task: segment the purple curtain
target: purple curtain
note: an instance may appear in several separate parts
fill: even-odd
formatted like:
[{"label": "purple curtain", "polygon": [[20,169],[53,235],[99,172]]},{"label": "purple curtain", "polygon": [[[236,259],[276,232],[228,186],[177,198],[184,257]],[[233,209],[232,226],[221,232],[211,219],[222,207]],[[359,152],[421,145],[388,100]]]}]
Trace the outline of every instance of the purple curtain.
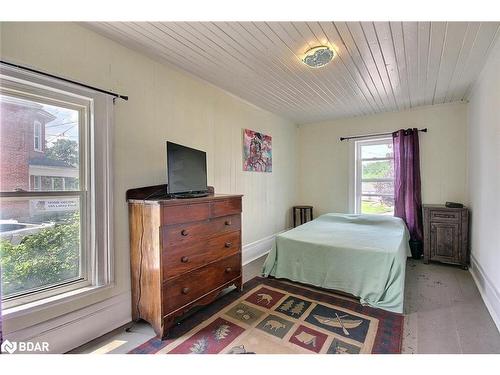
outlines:
[{"label": "purple curtain", "polygon": [[[3,340],[2,320],[2,309],[1,300],[2,292],[2,288],[1,283],[2,285],[1,278],[1,265],[0,268],[0,345],[2,344]],[[0,355],[1,353],[1,347],[0,349]]]},{"label": "purple curtain", "polygon": [[[421,254],[421,246],[423,234],[421,190],[421,183],[419,153],[419,146],[418,129],[414,128],[412,129],[402,129],[393,133],[394,158],[395,186],[395,209],[394,216],[402,218],[406,223],[410,233],[411,239],[410,244],[416,246]],[[412,246],[412,254],[414,249]]]}]

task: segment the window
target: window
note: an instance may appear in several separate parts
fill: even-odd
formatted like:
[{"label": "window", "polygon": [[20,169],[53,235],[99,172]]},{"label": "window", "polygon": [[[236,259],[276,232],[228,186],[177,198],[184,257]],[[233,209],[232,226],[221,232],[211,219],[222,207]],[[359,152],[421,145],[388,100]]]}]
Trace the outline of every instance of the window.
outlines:
[{"label": "window", "polygon": [[356,213],[393,215],[394,211],[394,159],[392,138],[379,138],[377,139],[363,140],[355,142],[355,182],[354,186],[355,192],[355,201],[354,208]]},{"label": "window", "polygon": [[[111,99],[105,95],[37,75],[1,66],[0,75],[0,158],[2,175],[0,181],[0,262],[2,269],[2,299],[6,308],[13,307],[76,290],[102,286],[110,283],[112,279],[110,262],[111,254],[109,215],[111,205],[109,179],[109,161],[108,136],[109,132]],[[23,140],[34,125],[34,152]]]},{"label": "window", "polygon": [[38,121],[35,120],[34,123],[34,150],[37,151],[42,152],[42,139],[41,141],[42,135],[42,124]]},{"label": "window", "polygon": [[33,190],[36,191],[40,191],[41,189],[41,176],[32,176]]}]

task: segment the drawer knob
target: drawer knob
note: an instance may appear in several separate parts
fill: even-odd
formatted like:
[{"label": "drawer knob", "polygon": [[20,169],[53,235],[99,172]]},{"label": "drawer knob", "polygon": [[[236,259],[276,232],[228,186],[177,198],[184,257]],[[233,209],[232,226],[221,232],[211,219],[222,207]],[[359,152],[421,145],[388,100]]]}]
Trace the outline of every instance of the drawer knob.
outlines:
[{"label": "drawer knob", "polygon": [[231,221],[230,220],[226,220],[225,223],[226,226],[230,226],[231,225]]},{"label": "drawer knob", "polygon": [[187,263],[189,260],[190,259],[186,256],[184,256],[181,258],[181,262],[183,263]]},{"label": "drawer knob", "polygon": [[188,294],[190,290],[190,288],[186,287],[185,286],[182,290],[182,294]]},{"label": "drawer knob", "polygon": [[181,231],[181,235],[183,236],[187,236],[188,235],[188,231],[184,229]]},{"label": "drawer knob", "polygon": [[226,248],[230,248],[232,245],[232,243],[230,242],[226,242],[225,245]]},{"label": "drawer knob", "polygon": [[230,273],[232,270],[232,268],[230,267],[226,268],[225,271],[226,273]]}]

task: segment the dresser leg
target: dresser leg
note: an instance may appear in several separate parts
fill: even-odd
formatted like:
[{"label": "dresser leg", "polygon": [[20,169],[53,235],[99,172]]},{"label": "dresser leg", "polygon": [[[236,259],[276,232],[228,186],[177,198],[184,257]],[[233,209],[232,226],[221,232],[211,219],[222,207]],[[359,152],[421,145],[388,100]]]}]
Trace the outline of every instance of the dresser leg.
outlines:
[{"label": "dresser leg", "polygon": [[235,282],[235,285],[236,289],[240,291],[240,292],[243,291],[243,286],[242,275],[241,275],[238,280],[238,281]]},{"label": "dresser leg", "polygon": [[169,317],[171,318],[164,318],[162,324],[161,333],[160,337],[162,341],[163,340],[167,339],[169,331],[174,322],[174,317]]}]

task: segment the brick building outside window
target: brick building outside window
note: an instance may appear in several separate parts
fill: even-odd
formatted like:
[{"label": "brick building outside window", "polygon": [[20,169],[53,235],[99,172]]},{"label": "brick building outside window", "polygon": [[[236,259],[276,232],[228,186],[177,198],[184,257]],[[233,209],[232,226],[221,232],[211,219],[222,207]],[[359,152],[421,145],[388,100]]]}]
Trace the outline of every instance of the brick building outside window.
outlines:
[{"label": "brick building outside window", "polygon": [[[77,166],[73,165],[67,160],[62,160],[50,154],[50,150],[58,140],[67,140],[67,134],[78,122],[68,123],[67,114],[53,109],[49,106],[8,96],[1,96],[0,107],[0,166],[1,170],[0,191],[49,191],[74,190],[78,185],[79,172]],[[5,220],[15,221],[32,221],[38,209],[41,214],[43,203],[37,199],[17,202],[5,202],[0,213],[0,223],[5,224]],[[38,215],[40,220],[43,221],[43,215]]]}]

